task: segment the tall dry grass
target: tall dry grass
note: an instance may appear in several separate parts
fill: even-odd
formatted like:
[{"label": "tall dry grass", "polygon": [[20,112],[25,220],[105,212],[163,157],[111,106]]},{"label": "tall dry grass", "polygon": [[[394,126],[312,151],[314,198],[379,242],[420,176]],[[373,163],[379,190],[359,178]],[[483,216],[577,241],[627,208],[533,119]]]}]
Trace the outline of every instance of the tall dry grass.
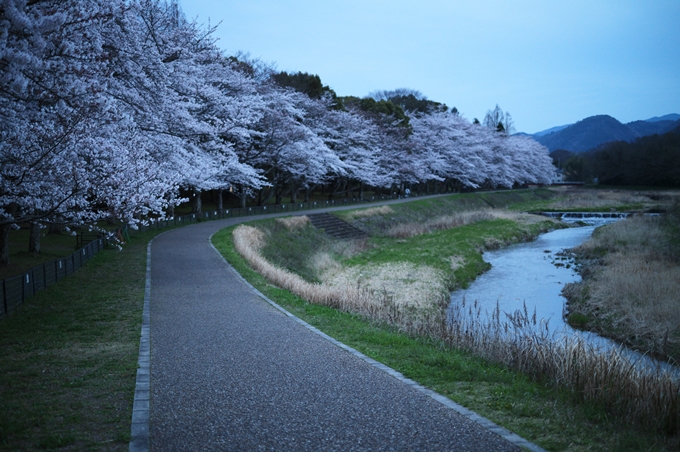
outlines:
[{"label": "tall dry grass", "polygon": [[637,204],[650,207],[655,205],[662,201],[672,202],[672,199],[677,198],[677,192],[643,191],[632,191],[610,190],[603,189],[599,190],[592,190],[568,187],[561,190],[558,189],[554,190],[565,195],[550,204],[550,209],[555,210],[572,210],[577,209],[590,210],[600,208],[609,208],[619,205],[633,205]]},{"label": "tall dry grass", "polygon": [[278,218],[276,221],[282,224],[290,231],[293,231],[305,227],[310,221],[308,216],[304,215],[302,216],[298,216]]},{"label": "tall dry grass", "polygon": [[354,210],[346,213],[346,219],[349,220],[360,218],[370,217],[378,215],[386,215],[393,214],[394,210],[389,206],[385,205],[380,207],[375,207],[364,209]]},{"label": "tall dry grass", "polygon": [[295,274],[270,263],[259,253],[265,244],[265,234],[257,228],[246,225],[240,225],[233,232],[235,249],[247,260],[251,267],[272,283],[295,294],[309,302],[334,308],[342,311],[355,313],[375,321],[388,323],[409,334],[438,337],[442,337],[445,320],[444,306],[448,305],[448,298],[434,300],[428,304],[429,308],[419,308],[395,303],[393,297],[385,292],[350,282],[343,286],[339,285],[334,286],[309,282]]},{"label": "tall dry grass", "polygon": [[531,316],[525,308],[510,315],[502,313],[497,309],[487,318],[483,317],[477,305],[466,306],[464,300],[461,305],[451,307],[450,315],[452,321],[448,339],[453,346],[467,350],[474,354],[518,370],[538,380],[547,381],[556,386],[571,389],[583,399],[604,404],[610,411],[638,424],[671,434],[680,432],[680,377],[662,368],[636,364],[622,346],[603,351],[579,335],[566,335],[556,336],[548,332],[547,324],[537,323],[535,313]]},{"label": "tall dry grass", "polygon": [[678,360],[680,351],[680,264],[669,242],[670,238],[664,227],[664,218],[633,217],[610,225],[596,231],[592,238],[573,250],[585,263],[582,273],[584,279],[579,283],[568,285],[565,289],[565,294],[570,300],[570,311],[590,320],[588,327],[601,334],[655,355]]},{"label": "tall dry grass", "polygon": [[388,297],[395,305],[402,307],[410,306],[420,308],[436,305],[433,301],[447,297],[448,291],[445,276],[440,270],[424,265],[418,265],[407,262],[400,262],[376,264],[368,264],[357,266],[345,267],[333,260],[322,262],[320,258],[315,261],[320,264],[319,270],[321,274],[319,278],[325,286],[332,287],[339,289],[350,285],[354,285],[376,295],[381,299]]},{"label": "tall dry grass", "polygon": [[473,224],[481,221],[499,219],[508,219],[528,224],[547,220],[541,216],[509,211],[502,209],[479,209],[459,212],[448,215],[439,216],[424,222],[410,222],[397,224],[388,229],[385,236],[395,238],[408,238],[437,231]]}]

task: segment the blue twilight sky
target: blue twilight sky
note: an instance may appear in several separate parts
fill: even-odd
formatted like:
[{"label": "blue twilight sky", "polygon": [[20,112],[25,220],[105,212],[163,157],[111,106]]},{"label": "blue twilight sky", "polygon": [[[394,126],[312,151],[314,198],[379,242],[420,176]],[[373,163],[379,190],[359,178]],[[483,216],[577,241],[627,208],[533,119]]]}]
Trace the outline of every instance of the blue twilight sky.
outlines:
[{"label": "blue twilight sky", "polygon": [[532,133],[552,127],[572,123],[595,114],[608,114],[623,122],[680,112],[680,0],[672,0],[324,0],[180,0],[180,6],[189,19],[197,18],[200,23],[221,23],[216,32],[219,46],[230,54],[241,51],[288,72],[306,72],[316,74],[341,96],[365,96],[371,92],[405,87],[420,91],[429,99],[457,107],[467,119],[482,118],[496,104],[512,114],[517,131]]}]

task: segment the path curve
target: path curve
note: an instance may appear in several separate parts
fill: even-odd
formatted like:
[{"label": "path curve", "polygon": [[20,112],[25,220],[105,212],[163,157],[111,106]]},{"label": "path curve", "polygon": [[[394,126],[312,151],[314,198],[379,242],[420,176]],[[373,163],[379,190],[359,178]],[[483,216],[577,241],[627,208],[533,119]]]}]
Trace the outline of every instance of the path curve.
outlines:
[{"label": "path curve", "polygon": [[[436,399],[437,395],[403,378],[396,372],[337,345],[265,301],[229,266],[209,243],[209,237],[218,229],[263,216],[200,223],[169,231],[155,238],[150,248],[150,316],[150,404],[148,411],[148,444],[151,451],[222,450],[326,450],[509,451],[519,450],[518,444],[533,450],[541,449],[500,427],[492,431],[494,424],[470,412],[467,417]],[[145,450],[143,442],[135,441],[134,427],[130,450]]]}]

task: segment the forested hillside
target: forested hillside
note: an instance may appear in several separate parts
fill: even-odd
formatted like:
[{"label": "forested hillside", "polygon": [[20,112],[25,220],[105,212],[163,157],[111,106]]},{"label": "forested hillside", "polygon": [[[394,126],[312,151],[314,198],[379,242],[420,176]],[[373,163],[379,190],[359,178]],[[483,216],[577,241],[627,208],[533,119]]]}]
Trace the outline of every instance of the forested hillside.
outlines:
[{"label": "forested hillside", "polygon": [[254,198],[264,203],[269,198],[310,192],[323,185],[330,194],[354,187],[398,187],[407,184],[445,183],[459,187],[510,187],[516,184],[549,182],[553,168],[545,148],[531,138],[510,136],[501,130],[471,123],[446,106],[403,93],[379,98],[338,98],[316,75],[277,73],[257,60],[227,55],[216,46],[211,31],[185,19],[176,4],[155,0],[1,0],[0,9],[0,263],[7,263],[6,239],[12,226],[31,224],[34,229],[53,222],[74,224],[104,220],[133,225],[151,216],[166,216],[187,192],[196,201],[205,190],[238,197],[242,206]]},{"label": "forested hillside", "polygon": [[662,135],[655,135],[639,138],[630,143],[621,141],[608,143],[587,153],[572,155],[564,164],[564,171],[569,180],[590,182],[596,179],[600,184],[613,185],[626,185],[680,187],[680,126],[674,130]]}]

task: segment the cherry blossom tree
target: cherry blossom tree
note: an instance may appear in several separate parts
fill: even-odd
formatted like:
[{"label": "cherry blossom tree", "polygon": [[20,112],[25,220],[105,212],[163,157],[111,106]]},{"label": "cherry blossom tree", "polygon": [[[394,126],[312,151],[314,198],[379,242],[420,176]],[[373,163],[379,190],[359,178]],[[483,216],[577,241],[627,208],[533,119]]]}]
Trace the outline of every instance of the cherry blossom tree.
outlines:
[{"label": "cherry blossom tree", "polygon": [[[489,127],[473,124],[436,102],[426,101],[418,92],[382,93],[384,100],[345,98],[344,107],[326,86],[308,95],[277,84],[272,68],[241,55],[228,57],[216,46],[211,29],[186,20],[175,2],[156,0],[0,0],[0,264],[7,264],[7,238],[12,225],[32,223],[35,232],[41,222],[60,221],[81,223],[107,219],[131,225],[165,213],[181,201],[180,188],[193,193],[195,211],[200,211],[201,191],[235,189],[242,206],[257,193],[262,204],[272,195],[278,203],[286,193],[295,199],[302,189],[308,195],[316,185],[331,184],[331,195],[356,190],[362,198],[364,187],[401,187],[408,184],[437,182],[472,187],[548,182],[552,167],[546,149],[531,139],[498,132],[500,123],[506,133],[512,130],[512,119],[498,107],[484,118]],[[404,112],[401,106],[416,105],[413,112]],[[391,94],[404,102],[393,104]],[[307,73],[297,77],[311,80]]]},{"label": "cherry blossom tree", "polygon": [[356,189],[359,189],[359,197],[363,197],[363,190],[366,185],[380,187],[389,185],[392,181],[392,175],[389,167],[381,165],[380,158],[388,143],[379,125],[356,108],[349,108],[345,111],[339,110],[329,110],[324,122],[317,125],[317,133],[342,162],[344,170],[336,172],[331,192],[331,196]]},{"label": "cherry blossom tree", "polygon": [[7,237],[12,224],[38,221],[55,215],[68,216],[77,221],[88,219],[91,182],[84,163],[96,160],[97,150],[90,147],[90,133],[98,123],[112,119],[107,97],[103,95],[100,75],[105,73],[106,63],[102,46],[101,25],[120,13],[120,5],[105,1],[77,2],[3,0],[0,4],[0,116],[2,120],[0,151],[0,263],[7,264]]},{"label": "cherry blossom tree", "polygon": [[536,183],[549,183],[552,166],[546,149],[531,138],[497,133],[494,129],[471,123],[459,115],[440,111],[433,111],[428,114],[411,114],[410,123],[413,131],[410,140],[412,151],[420,165],[420,179],[424,182],[428,180],[453,181],[456,185],[475,188],[485,185],[491,187],[511,187],[515,184]]},{"label": "cherry blossom tree", "polygon": [[[158,144],[169,140],[155,140],[149,124],[157,125],[158,120],[144,120],[144,113],[150,118],[154,106],[141,93],[165,92],[158,77],[148,83],[157,89],[140,89],[149,73],[143,74],[132,52],[138,32],[133,14],[139,7],[120,1],[45,1],[2,0],[0,24],[0,113],[2,120],[0,151],[0,262],[7,264],[7,234],[12,225],[25,222],[50,221],[56,218],[73,223],[91,222],[106,217],[129,222],[153,212],[161,214],[176,187],[176,180],[161,171],[168,163],[153,157]],[[120,80],[134,80],[137,89],[121,90]],[[127,68],[136,76],[128,79],[120,68]]]}]

